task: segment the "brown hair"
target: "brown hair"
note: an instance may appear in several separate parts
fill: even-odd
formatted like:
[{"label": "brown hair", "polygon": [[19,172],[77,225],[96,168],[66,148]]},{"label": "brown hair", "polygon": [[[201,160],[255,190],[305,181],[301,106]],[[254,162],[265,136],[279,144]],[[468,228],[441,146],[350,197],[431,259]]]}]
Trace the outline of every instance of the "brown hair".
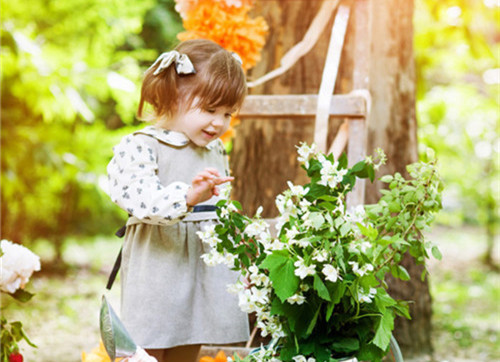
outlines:
[{"label": "brown hair", "polygon": [[174,63],[157,75],[152,74],[159,65],[147,70],[142,84],[140,101],[137,114],[139,118],[143,118],[144,105],[145,101],[153,106],[155,117],[165,117],[169,118],[176,114],[180,109],[186,110],[191,108],[196,98],[196,108],[207,109],[225,106],[238,109],[240,108],[247,93],[247,88],[244,73],[240,63],[235,59],[231,53],[212,41],[203,39],[196,39],[182,42],[175,48],[179,53],[187,55],[195,67],[196,73],[187,75],[177,75]]}]

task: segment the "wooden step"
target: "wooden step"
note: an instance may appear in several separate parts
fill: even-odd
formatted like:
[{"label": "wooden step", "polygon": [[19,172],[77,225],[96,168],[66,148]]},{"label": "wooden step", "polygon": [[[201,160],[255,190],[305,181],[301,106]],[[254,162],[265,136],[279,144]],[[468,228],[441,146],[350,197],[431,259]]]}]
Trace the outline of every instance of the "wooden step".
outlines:
[{"label": "wooden step", "polygon": [[[260,117],[279,117],[283,116],[306,117],[315,116],[317,109],[317,100],[318,96],[315,94],[304,94],[300,95],[248,95],[238,115],[239,118]],[[354,118],[365,117],[366,113],[366,101],[361,95],[333,95],[330,104],[330,115],[338,117],[352,117]]]}]

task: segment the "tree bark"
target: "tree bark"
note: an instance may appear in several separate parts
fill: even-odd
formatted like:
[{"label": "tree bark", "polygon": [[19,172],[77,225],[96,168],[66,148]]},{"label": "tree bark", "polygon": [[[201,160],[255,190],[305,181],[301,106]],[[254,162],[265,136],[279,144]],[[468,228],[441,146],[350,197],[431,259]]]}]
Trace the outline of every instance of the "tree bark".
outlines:
[{"label": "tree bark", "polygon": [[[397,172],[406,175],[405,166],[418,160],[417,147],[415,105],[415,67],[413,57],[413,0],[369,0],[371,43],[369,50],[369,88],[372,100],[371,113],[367,123],[367,153],[371,154],[375,148],[380,147],[386,152],[389,160],[379,175]],[[314,120],[310,118],[282,119],[244,119],[236,130],[231,157],[231,166],[235,177],[233,198],[242,202],[246,215],[252,215],[260,204],[264,207],[263,217],[275,217],[277,213],[274,203],[275,196],[286,189],[288,180],[298,184],[306,183],[306,176],[296,160],[296,146],[301,142],[313,142]],[[262,60],[248,75],[250,79],[254,79],[279,66],[280,59],[290,48],[301,40],[321,5],[321,1],[299,0],[256,0],[254,9],[256,14],[264,16],[270,27],[270,33],[262,55]],[[412,278],[410,282],[390,281],[390,292],[396,299],[414,300],[410,309],[412,321],[397,320],[394,334],[406,357],[431,353],[431,300],[427,281],[421,282],[420,277],[422,269],[406,258],[404,264]],[[285,94],[318,93],[333,20],[333,16],[313,49],[285,74],[251,90],[250,94]],[[335,90],[335,94],[346,93],[352,90],[354,59],[354,13],[350,19]],[[365,203],[373,203],[379,200],[382,183],[367,184]],[[330,144],[342,120],[332,118],[329,125],[328,144]]]}]

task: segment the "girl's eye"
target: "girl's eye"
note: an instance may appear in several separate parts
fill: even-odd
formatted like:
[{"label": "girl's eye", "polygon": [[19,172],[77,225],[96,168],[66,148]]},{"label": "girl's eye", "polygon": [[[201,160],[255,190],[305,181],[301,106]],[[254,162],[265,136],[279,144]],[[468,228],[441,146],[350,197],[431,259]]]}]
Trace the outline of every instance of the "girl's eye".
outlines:
[{"label": "girl's eye", "polygon": [[214,109],[208,109],[205,111],[212,114],[216,112],[216,110]]},{"label": "girl's eye", "polygon": [[230,113],[226,113],[225,116],[227,118],[231,118],[232,116],[232,114]]}]

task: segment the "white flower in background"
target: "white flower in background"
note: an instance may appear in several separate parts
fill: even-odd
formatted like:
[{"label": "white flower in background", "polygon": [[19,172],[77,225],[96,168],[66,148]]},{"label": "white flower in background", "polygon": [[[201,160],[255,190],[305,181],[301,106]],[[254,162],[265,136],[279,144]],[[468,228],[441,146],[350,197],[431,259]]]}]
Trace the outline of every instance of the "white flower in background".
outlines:
[{"label": "white flower in background", "polygon": [[294,357],[293,356],[293,361],[296,362],[316,362],[315,358],[311,357],[307,358],[302,355],[298,355]]},{"label": "white flower in background", "polygon": [[295,225],[290,228],[291,229],[286,230],[286,237],[289,239],[294,239],[300,232],[296,227]]},{"label": "white flower in background", "polygon": [[325,250],[315,250],[313,253],[313,260],[315,260],[319,262],[324,262],[328,260],[329,256],[328,252]]},{"label": "white flower in background", "polygon": [[352,266],[352,270],[356,275],[360,276],[364,276],[367,272],[375,270],[372,264],[366,264],[364,265],[360,268],[358,263],[357,262],[349,261],[348,263]]},{"label": "white flower in background", "polygon": [[305,167],[308,168],[309,166],[309,160],[318,154],[318,150],[317,145],[313,143],[310,147],[305,143],[302,143],[298,150],[299,157],[296,159],[300,162],[304,163]]},{"label": "white flower in background", "polygon": [[295,294],[285,300],[289,303],[292,304],[296,304],[300,305],[304,303],[306,299],[302,294]]},{"label": "white flower in background", "polygon": [[230,183],[226,183],[224,184],[219,186],[219,191],[221,200],[222,199],[229,200],[231,195],[232,187]]},{"label": "white flower in background", "polygon": [[333,266],[329,264],[323,267],[322,272],[325,276],[326,279],[332,282],[335,282],[340,279],[341,281],[342,279],[343,278],[339,276],[339,270]]},{"label": "white flower in background", "polygon": [[304,279],[309,275],[314,275],[315,273],[315,269],[316,265],[312,264],[313,265],[306,266],[303,259],[299,257],[299,258],[294,264],[294,266],[298,268],[293,272],[302,279]]},{"label": "white flower in background", "polygon": [[39,257],[27,248],[23,246],[4,239],[0,241],[0,246],[3,254],[0,258],[0,266],[1,270],[0,277],[0,290],[9,293],[13,293],[18,289],[24,287],[33,273],[33,272],[41,270],[41,266]]},{"label": "white flower in background", "polygon": [[282,250],[285,248],[285,244],[283,243],[278,239],[273,239],[271,243],[265,244],[264,245],[265,250],[263,251],[267,254],[271,254],[273,250]]},{"label": "white flower in background", "polygon": [[357,254],[361,253],[359,252],[366,253],[367,250],[372,247],[372,244],[368,241],[364,240],[360,240],[362,241],[352,242],[349,246],[349,252]]},{"label": "white flower in background", "polygon": [[365,209],[363,205],[357,205],[355,208],[346,212],[346,217],[350,222],[354,224],[358,222],[362,224],[366,216],[366,214]]},{"label": "white flower in background", "polygon": [[249,236],[254,237],[266,232],[270,225],[263,220],[257,220],[247,225],[244,232]]},{"label": "white flower in background", "polygon": [[250,274],[249,278],[251,282],[257,286],[261,286],[266,287],[270,286],[271,282],[268,276],[264,273],[259,271],[259,270],[255,265],[251,265],[249,269]]},{"label": "white flower in background", "polygon": [[367,253],[365,252],[373,245],[368,241],[361,241],[359,244],[359,248],[363,253]]},{"label": "white flower in background", "polygon": [[266,287],[261,289],[256,287],[252,287],[250,290],[251,294],[251,300],[255,303],[265,304],[269,302],[269,297],[268,295],[269,291]]},{"label": "white flower in background", "polygon": [[216,227],[215,223],[214,225],[205,226],[204,231],[200,231],[196,232],[196,233],[201,240],[213,248],[221,241],[218,237],[216,232],[215,231],[215,225]]},{"label": "white flower in background", "polygon": [[226,261],[225,256],[219,253],[214,249],[213,249],[208,253],[204,253],[206,254],[201,255],[201,259],[205,262],[206,265],[210,266],[214,266],[225,263]]},{"label": "white flower in background", "polygon": [[303,186],[299,185],[295,185],[293,184],[289,181],[287,181],[287,183],[291,192],[292,197],[293,196],[296,196],[301,198],[305,195],[306,195],[309,190],[309,188],[304,188]]},{"label": "white flower in background", "polygon": [[301,212],[303,213],[307,212],[308,208],[313,204],[306,199],[301,199],[301,201],[299,203],[299,207]]},{"label": "white flower in background", "polygon": [[237,282],[233,284],[228,284],[227,287],[227,291],[231,294],[236,294],[236,295],[244,291],[245,289],[245,285],[240,281]]},{"label": "white flower in background", "polygon": [[238,212],[238,210],[236,206],[231,202],[226,205],[226,206],[221,208],[221,217],[226,217],[228,216],[230,212]]},{"label": "white flower in background", "polygon": [[370,288],[368,292],[359,290],[358,293],[358,301],[360,302],[371,303],[373,298],[376,294],[376,289],[374,288]]}]

